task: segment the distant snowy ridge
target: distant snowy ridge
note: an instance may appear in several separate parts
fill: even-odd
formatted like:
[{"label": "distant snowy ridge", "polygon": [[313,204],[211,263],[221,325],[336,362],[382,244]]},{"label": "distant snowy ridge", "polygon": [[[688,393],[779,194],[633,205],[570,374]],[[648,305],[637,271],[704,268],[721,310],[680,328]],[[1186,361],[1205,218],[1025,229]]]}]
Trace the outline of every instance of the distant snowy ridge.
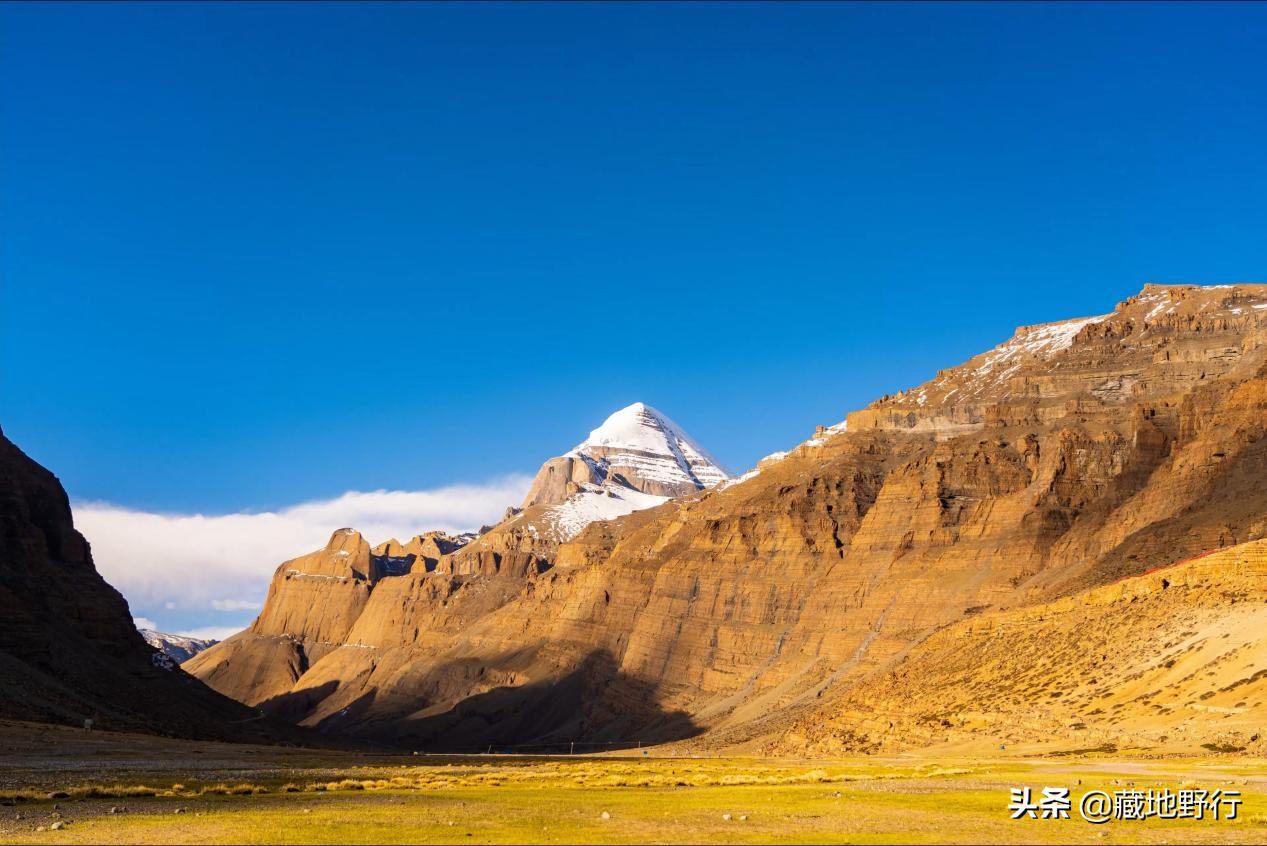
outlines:
[{"label": "distant snowy ridge", "polygon": [[139,629],[141,635],[149,645],[162,652],[179,664],[217,643],[217,640],[193,638],[162,633],[149,629]]}]

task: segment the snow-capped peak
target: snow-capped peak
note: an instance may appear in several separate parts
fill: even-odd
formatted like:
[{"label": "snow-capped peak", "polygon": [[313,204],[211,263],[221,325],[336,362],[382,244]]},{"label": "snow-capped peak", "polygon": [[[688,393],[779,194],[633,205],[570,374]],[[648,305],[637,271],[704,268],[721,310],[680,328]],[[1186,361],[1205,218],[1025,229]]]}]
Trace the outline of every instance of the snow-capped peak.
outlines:
[{"label": "snow-capped peak", "polygon": [[548,506],[547,512],[539,517],[543,524],[554,528],[552,534],[564,541],[595,520],[610,519],[716,485],[730,477],[714,458],[665,414],[640,401],[613,413],[581,443],[563,455],[547,461],[539,471],[523,503],[523,507]]},{"label": "snow-capped peak", "polygon": [[697,453],[716,463],[684,430],[659,410],[642,402],[635,402],[613,413],[580,444],[575,449],[580,450],[588,446],[625,446],[663,452],[669,435],[683,443],[687,444]]},{"label": "snow-capped peak", "polygon": [[665,414],[645,403],[636,402],[613,413],[581,443],[572,449],[566,456],[599,459],[609,466],[627,468],[645,481],[671,485],[689,485],[696,489],[708,487],[730,477],[721,464]]}]

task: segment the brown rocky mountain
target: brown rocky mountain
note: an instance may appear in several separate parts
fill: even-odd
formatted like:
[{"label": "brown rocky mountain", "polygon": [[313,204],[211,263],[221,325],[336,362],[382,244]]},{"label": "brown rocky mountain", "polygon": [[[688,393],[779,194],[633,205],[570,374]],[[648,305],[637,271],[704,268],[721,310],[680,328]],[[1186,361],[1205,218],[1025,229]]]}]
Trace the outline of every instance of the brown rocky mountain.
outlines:
[{"label": "brown rocky mountain", "polygon": [[77,725],[91,718],[97,727],[191,737],[251,740],[278,740],[300,736],[294,729],[259,720],[256,712],[213,691],[166,661],[136,630],[125,599],[96,573],[88,543],[74,528],[66,493],[56,478],[22,452],[0,432],[0,717]]},{"label": "brown rocky mountain", "polygon": [[[560,543],[593,521],[659,505],[679,493],[696,492],[729,477],[705,451],[668,417],[641,402],[613,413],[577,447],[543,465],[521,509],[509,509],[506,520],[478,537],[427,532],[402,545],[393,538],[373,548],[352,528],[336,531],[325,549],[283,563],[276,571],[263,612],[250,628],[192,659],[185,667],[225,694],[285,717],[303,716],[326,729],[348,717],[363,689],[343,682],[340,674],[385,643],[410,644],[404,659],[435,637],[435,612],[442,612],[443,624],[459,631],[466,619],[498,608],[551,566]],[[556,484],[560,467],[569,468],[567,482]],[[450,592],[455,597],[452,612],[446,611]],[[374,689],[371,699],[383,700],[383,692]],[[319,720],[308,713],[318,705]]]},{"label": "brown rocky mountain", "polygon": [[581,443],[562,456],[548,460],[540,469],[521,507],[508,509],[505,520],[474,538],[458,552],[437,562],[438,572],[461,576],[488,575],[507,569],[512,573],[541,572],[551,567],[561,544],[571,540],[590,524],[662,505],[672,498],[697,492],[730,479],[720,464],[665,414],[639,401],[613,413]]},{"label": "brown rocky mountain", "polygon": [[[377,576],[365,542],[334,539],[322,557],[346,551],[360,566],[326,573],[324,560],[275,585],[253,629],[199,655],[186,666],[219,690],[321,730],[375,736],[426,748],[607,740],[700,738],[695,743],[753,748],[874,748],[890,742],[855,727],[848,716],[874,695],[913,718],[927,715],[968,727],[967,704],[946,674],[928,672],[929,683],[944,686],[929,708],[916,707],[926,688],[912,668],[947,667],[964,621],[993,620],[1055,602],[1101,604],[1103,586],[1170,562],[1266,536],[1267,285],[1149,287],[1103,316],[1020,328],[1008,341],[912,390],[882,399],[745,475],[572,533],[546,533],[538,502],[438,562],[434,570]],[[1004,673],[992,714],[1019,713],[1041,698],[1075,701],[1088,680],[1062,674],[1055,665],[1009,694]],[[1198,606],[1209,595],[1247,589],[1217,568],[1203,572],[1211,587],[1164,594],[1158,614],[1190,612],[1209,624],[1222,605]],[[1115,684],[1168,655],[1193,636],[1165,630],[1103,671]],[[1075,740],[1061,713],[1026,711],[1039,740]],[[1237,686],[1247,719],[1264,716],[1261,675]],[[1073,625],[1052,627],[1042,639],[1064,655],[1083,637]],[[1123,743],[1161,743],[1141,722],[1114,724]],[[559,479],[578,471],[575,461],[539,478],[535,493],[551,500]],[[1222,737],[1222,728],[1193,722],[1176,744]],[[1085,618],[1088,625],[1108,625],[1125,613],[1120,609]],[[1190,692],[1185,688],[1159,706],[1173,708]]]}]

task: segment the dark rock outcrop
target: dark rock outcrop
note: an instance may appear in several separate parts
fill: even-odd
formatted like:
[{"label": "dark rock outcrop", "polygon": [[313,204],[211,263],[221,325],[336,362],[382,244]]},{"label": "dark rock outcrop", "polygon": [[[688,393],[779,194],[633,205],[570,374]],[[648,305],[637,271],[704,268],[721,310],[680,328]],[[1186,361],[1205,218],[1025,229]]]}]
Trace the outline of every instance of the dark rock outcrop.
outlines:
[{"label": "dark rock outcrop", "polygon": [[178,668],[147,643],[135,627],[125,599],[96,572],[87,541],[74,529],[67,495],[58,480],[0,433],[0,716],[13,719],[81,725],[90,718],[98,728],[212,739],[277,740],[302,736],[297,730],[258,719],[258,713],[213,691]]}]

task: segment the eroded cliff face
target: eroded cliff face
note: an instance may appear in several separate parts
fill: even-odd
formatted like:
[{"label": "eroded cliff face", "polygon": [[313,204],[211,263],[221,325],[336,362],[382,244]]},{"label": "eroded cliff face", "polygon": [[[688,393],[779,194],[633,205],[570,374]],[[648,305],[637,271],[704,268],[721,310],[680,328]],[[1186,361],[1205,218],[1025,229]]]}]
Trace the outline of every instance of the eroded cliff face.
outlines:
[{"label": "eroded cliff face", "polygon": [[[532,507],[439,562],[434,571],[379,579],[341,645],[329,640],[288,690],[202,676],[252,703],[276,697],[295,719],[333,731],[362,732],[433,746],[520,742],[580,733],[651,740],[702,734],[701,744],[759,746],[777,741],[797,720],[816,719],[920,650],[934,634],[971,616],[1051,602],[1174,560],[1267,534],[1264,429],[1267,394],[1267,286],[1149,287],[1105,316],[1023,328],[1009,341],[911,390],[880,400],[743,476],[618,519],[597,522],[561,541],[533,531]],[[290,635],[324,623],[265,611]],[[230,653],[232,639],[194,660]]]},{"label": "eroded cliff face", "polygon": [[313,663],[347,641],[350,632],[367,605],[373,585],[405,561],[387,554],[374,555],[365,539],[353,529],[341,529],[333,533],[326,548],[282,563],[275,572],[264,607],[250,628],[187,661],[184,668],[227,695],[253,706],[288,692]]},{"label": "eroded cliff face", "polygon": [[96,572],[87,541],[74,529],[68,499],[59,481],[0,434],[0,717],[77,725],[91,718],[99,728],[205,738],[254,740],[296,737],[294,730],[259,721],[243,722],[257,716],[250,710],[214,692],[179,669],[154,665],[155,651],[135,628],[125,599]]},{"label": "eroded cliff face", "polygon": [[434,572],[442,558],[455,552],[470,543],[477,536],[470,534],[451,535],[440,531],[432,531],[415,536],[403,544],[393,539],[374,547],[373,554],[378,557],[386,575],[397,575],[414,570],[421,572]]}]

